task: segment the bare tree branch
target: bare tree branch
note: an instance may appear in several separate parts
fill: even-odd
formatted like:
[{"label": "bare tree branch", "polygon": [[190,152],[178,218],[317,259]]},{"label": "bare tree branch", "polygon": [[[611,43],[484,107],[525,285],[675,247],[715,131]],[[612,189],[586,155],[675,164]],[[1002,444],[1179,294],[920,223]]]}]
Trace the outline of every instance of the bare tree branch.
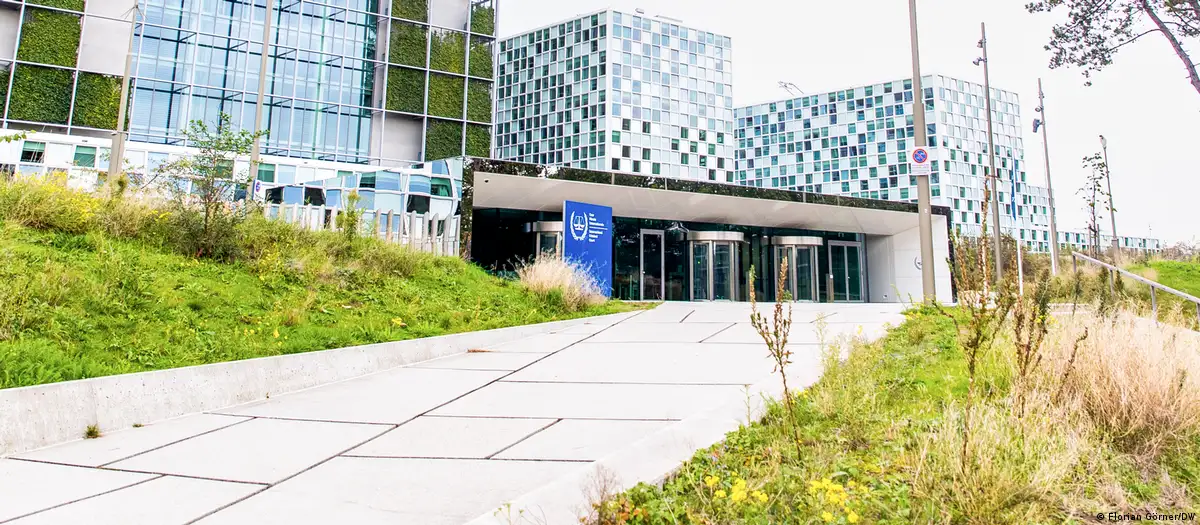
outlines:
[{"label": "bare tree branch", "polygon": [[1171,45],[1176,54],[1183,63],[1189,77],[1190,82],[1194,89],[1200,94],[1200,73],[1197,72],[1196,66],[1176,36],[1168,30],[1158,14],[1150,4],[1148,0],[1140,0],[1142,8],[1163,34]]}]

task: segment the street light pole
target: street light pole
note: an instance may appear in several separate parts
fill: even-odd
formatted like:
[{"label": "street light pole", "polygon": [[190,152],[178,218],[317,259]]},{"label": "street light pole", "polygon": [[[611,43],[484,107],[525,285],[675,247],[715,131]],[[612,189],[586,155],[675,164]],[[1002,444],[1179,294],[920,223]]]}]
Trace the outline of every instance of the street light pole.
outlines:
[{"label": "street light pole", "polygon": [[262,41],[262,47],[257,97],[256,102],[254,126],[255,137],[252,148],[250,168],[252,177],[257,181],[261,147],[261,137],[263,104],[266,88],[266,82],[268,74],[271,24],[273,0],[265,0],[265,17]]},{"label": "street light pole", "polygon": [[990,71],[987,52],[986,25],[981,22],[981,39],[978,46],[982,49],[982,57],[977,63],[982,63],[984,70],[985,108],[987,115],[988,150],[989,156],[990,176],[992,183],[991,201],[994,229],[994,250],[996,281],[999,284],[1003,274],[1003,261],[1001,255],[1001,235],[999,205],[999,184],[1000,178],[995,166],[995,147],[994,142],[992,108],[990,85]]},{"label": "street light pole", "polygon": [[1115,218],[1115,207],[1113,203],[1113,195],[1111,185],[1111,171],[1108,163],[1107,150],[1107,139],[1102,135],[1100,135],[1105,166],[1105,171],[1109,201],[1109,211],[1111,222],[1113,257],[1114,264],[1120,264],[1119,238],[1116,227]]},{"label": "street light pole", "polygon": [[[917,175],[921,272],[924,301],[931,304],[936,298],[936,288],[934,264],[931,206],[930,175]],[[909,0],[910,33],[913,74],[914,110],[913,108],[916,147],[924,147],[928,145],[925,115],[924,95],[921,82],[916,0]]]},{"label": "street light pole", "polygon": [[1044,95],[1040,77],[1038,81],[1039,97],[1039,105],[1036,111],[1041,115],[1040,124],[1043,140],[1046,178],[1049,204],[1050,234],[1052,242],[1050,243],[1051,255],[1051,273],[1056,277],[1059,253],[1059,244],[1056,226],[1056,207],[1051,178],[1048,144],[1048,131],[1046,121],[1044,102]]},{"label": "street light pole", "polygon": [[129,39],[124,74],[121,87],[116,130],[113,135],[110,151],[108,174],[112,181],[123,172],[124,165],[124,154],[127,131],[126,130],[126,118],[128,107],[129,94],[132,71],[136,22],[139,11],[139,5],[135,2],[131,12]]}]

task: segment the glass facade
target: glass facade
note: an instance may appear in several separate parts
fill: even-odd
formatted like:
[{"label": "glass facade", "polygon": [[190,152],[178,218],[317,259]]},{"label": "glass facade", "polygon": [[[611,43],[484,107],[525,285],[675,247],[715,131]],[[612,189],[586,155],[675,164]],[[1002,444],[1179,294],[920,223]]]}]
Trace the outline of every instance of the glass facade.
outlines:
[{"label": "glass facade", "polygon": [[[915,147],[912,108],[914,97],[911,80],[900,80],[736,109],[737,182],[744,185],[907,202],[917,202],[916,177],[910,173],[906,152]],[[933,203],[953,209],[951,221],[958,232],[968,235],[979,235],[985,176],[990,168],[983,85],[935,75],[922,78],[927,115],[927,136],[932,158],[931,193]],[[1049,251],[1049,193],[1042,187],[1026,183],[1019,99],[1015,93],[992,88],[997,172],[1001,178],[999,196],[1002,230],[1036,251]]]},{"label": "glass facade", "polygon": [[495,158],[699,180],[733,182],[733,124],[731,42],[728,37],[677,25],[668,19],[603,10],[501,41],[498,58],[497,111],[494,146]]}]

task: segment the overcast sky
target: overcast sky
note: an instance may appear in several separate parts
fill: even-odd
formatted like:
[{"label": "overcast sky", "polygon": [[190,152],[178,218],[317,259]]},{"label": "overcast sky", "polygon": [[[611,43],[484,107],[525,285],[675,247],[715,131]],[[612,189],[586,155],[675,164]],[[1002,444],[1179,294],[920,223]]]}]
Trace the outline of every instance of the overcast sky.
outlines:
[{"label": "overcast sky", "polygon": [[[923,74],[935,73],[982,83],[982,70],[971,63],[978,56],[979,22],[987,22],[992,86],[1020,94],[1028,182],[1045,185],[1041,136],[1030,129],[1037,105],[1037,79],[1043,78],[1059,230],[1085,229],[1084,202],[1077,192],[1087,175],[1080,159],[1100,150],[1099,134],[1107,136],[1119,234],[1157,237],[1172,242],[1200,237],[1200,96],[1188,84],[1183,67],[1163,38],[1154,34],[1121,51],[1112,67],[1093,77],[1095,86],[1087,87],[1079,69],[1048,70],[1049,53],[1043,49],[1056,15],[1032,15],[1024,11],[1025,0],[918,0]],[[684,25],[730,36],[733,43],[733,88],[736,107],[790,97],[777,83],[782,80],[793,82],[809,94],[911,77],[906,0],[813,1],[809,0],[499,0],[499,35],[508,36],[606,7],[632,12],[635,8],[684,20]],[[1200,44],[1190,43],[1192,52],[1200,55]],[[1107,220],[1103,232],[1111,233]]]}]

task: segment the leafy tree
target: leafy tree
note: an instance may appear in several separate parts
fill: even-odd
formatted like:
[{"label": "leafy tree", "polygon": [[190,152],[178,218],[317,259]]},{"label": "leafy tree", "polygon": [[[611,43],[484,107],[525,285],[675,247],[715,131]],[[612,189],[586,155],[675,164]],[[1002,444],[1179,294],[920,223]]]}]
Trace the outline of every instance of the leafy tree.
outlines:
[{"label": "leafy tree", "polygon": [[1044,47],[1052,53],[1050,68],[1074,66],[1084,68],[1084,75],[1089,86],[1091,74],[1112,64],[1114,56],[1122,48],[1154,33],[1158,33],[1166,40],[1183,64],[1193,88],[1200,94],[1200,75],[1184,44],[1187,40],[1200,38],[1200,0],[1037,0],[1026,5],[1026,9],[1032,13],[1067,11],[1067,21],[1054,26],[1050,42]]},{"label": "leafy tree", "polygon": [[[196,255],[220,258],[231,255],[223,251],[225,226],[231,225],[235,220],[230,204],[239,193],[244,195],[254,178],[248,170],[238,171],[235,167],[235,160],[250,155],[255,139],[267,133],[233,129],[229,115],[221,114],[214,128],[200,120],[193,120],[183,132],[189,145],[197,149],[197,153],[180,157],[159,167],[157,175],[174,195],[184,215],[188,212],[199,212],[199,224],[185,230]],[[191,190],[185,191],[190,180]]]},{"label": "leafy tree", "polygon": [[1091,173],[1086,179],[1084,185],[1077,191],[1085,200],[1085,210],[1088,214],[1088,233],[1092,246],[1093,257],[1098,259],[1100,252],[1100,222],[1104,217],[1103,212],[1112,213],[1104,183],[1107,171],[1107,167],[1100,152],[1083,158],[1083,166],[1090,169]]}]

